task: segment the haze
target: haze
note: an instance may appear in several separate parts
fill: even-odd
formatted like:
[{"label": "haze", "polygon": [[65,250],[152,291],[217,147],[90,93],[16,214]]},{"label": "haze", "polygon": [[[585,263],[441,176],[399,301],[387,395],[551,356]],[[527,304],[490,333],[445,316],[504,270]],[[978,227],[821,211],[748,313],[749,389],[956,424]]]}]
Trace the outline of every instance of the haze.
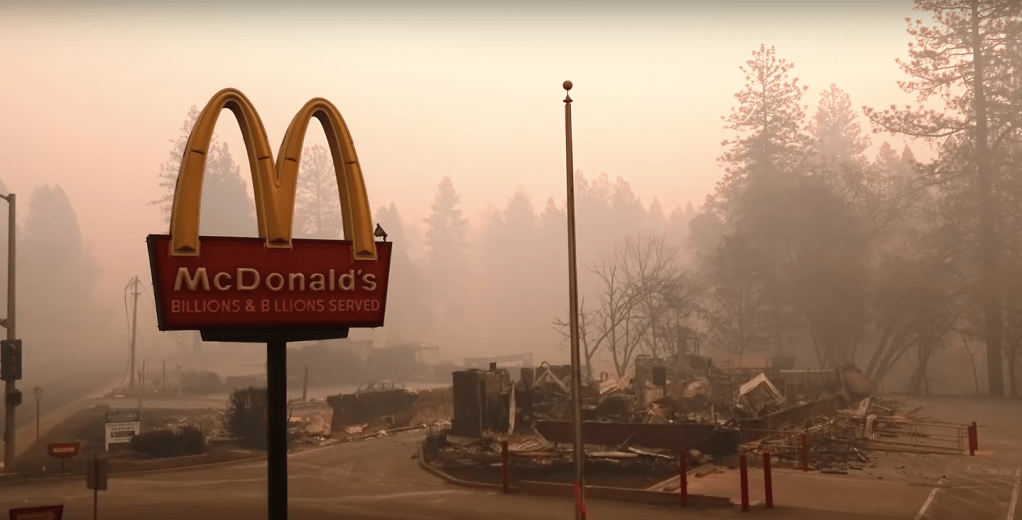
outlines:
[{"label": "haze", "polygon": [[[552,322],[567,315],[567,249],[521,250],[521,256],[550,258],[555,272],[494,272],[479,261],[489,221],[520,189],[539,215],[550,199],[563,211],[565,199],[563,80],[572,80],[575,167],[590,182],[601,174],[625,180],[647,210],[655,197],[666,216],[691,204],[698,210],[721,176],[721,141],[734,137],[721,120],[737,104],[734,95],[746,83],[739,68],[762,43],[796,65],[790,74],[809,88],[802,101],[811,117],[823,90],[833,83],[850,95],[853,107],[903,105],[912,101],[895,83],[905,78],[893,60],[906,56],[905,17],[918,17],[909,1],[829,2],[638,2],[634,3],[384,3],[370,2],[259,4],[42,2],[0,4],[0,94],[0,180],[18,196],[19,223],[28,217],[30,196],[41,186],[60,185],[73,207],[86,248],[98,267],[89,301],[72,302],[98,311],[58,338],[50,326],[25,318],[19,336],[29,345],[50,341],[53,350],[122,360],[127,336],[123,321],[125,284],[136,274],[152,294],[144,236],[167,231],[158,207],[149,203],[163,195],[157,176],[191,106],[201,108],[220,88],[237,87],[254,102],[275,148],[297,108],[313,96],[329,99],[340,109],[354,138],[373,210],[394,204],[404,228],[403,241],[394,241],[414,263],[425,259],[424,226],[437,184],[449,175],[470,228],[471,298],[501,298],[485,292],[493,278],[543,279],[515,294],[515,304],[488,303],[462,321],[420,333],[398,313],[373,338],[438,343],[444,357],[458,361],[464,356],[533,352],[538,360],[566,362],[567,352]],[[609,253],[598,236],[626,236],[631,230],[587,227],[580,212],[579,267],[583,271]],[[251,184],[240,134],[231,114],[224,113],[216,130],[241,166],[242,179]],[[139,316],[148,341],[172,350],[174,343],[156,331],[150,300]],[[19,309],[47,309],[49,305],[19,285]],[[885,140],[899,151],[907,144],[898,137],[873,134],[869,159]],[[306,145],[325,143],[319,124],[312,124]],[[680,224],[668,240],[682,245],[688,227]],[[919,160],[933,155],[923,145],[911,144]],[[418,290],[394,287],[392,298]],[[582,292],[591,286],[591,276],[585,275]]]}]

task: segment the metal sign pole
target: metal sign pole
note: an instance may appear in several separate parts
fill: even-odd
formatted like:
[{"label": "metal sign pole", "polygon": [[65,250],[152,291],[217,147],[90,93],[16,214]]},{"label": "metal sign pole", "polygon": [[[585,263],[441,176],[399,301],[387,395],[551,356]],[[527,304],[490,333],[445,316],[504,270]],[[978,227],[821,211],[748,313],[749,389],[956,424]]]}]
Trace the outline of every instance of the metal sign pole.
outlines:
[{"label": "metal sign pole", "polygon": [[268,416],[267,429],[268,454],[267,459],[268,483],[268,518],[275,520],[286,520],[288,511],[287,480],[287,390],[286,367],[286,341],[269,341],[267,345],[267,412]]},{"label": "metal sign pole", "polygon": [[[94,513],[93,520],[97,520],[98,514],[98,492],[100,485],[100,471],[98,459],[98,452],[94,454],[94,461],[93,466],[91,469],[94,474],[94,480],[95,484],[93,489],[94,491]],[[62,465],[64,460],[62,459]]]},{"label": "metal sign pole", "polygon": [[[9,209],[8,246],[8,276],[7,299],[7,318],[2,322],[7,331],[7,340],[16,340],[15,320],[16,253],[16,195],[12,193],[1,197],[7,200]],[[15,414],[16,410],[10,400],[6,399],[6,394],[16,391],[15,380],[5,380],[5,421],[4,438],[5,444],[3,473],[15,473],[15,435],[16,431]]]}]

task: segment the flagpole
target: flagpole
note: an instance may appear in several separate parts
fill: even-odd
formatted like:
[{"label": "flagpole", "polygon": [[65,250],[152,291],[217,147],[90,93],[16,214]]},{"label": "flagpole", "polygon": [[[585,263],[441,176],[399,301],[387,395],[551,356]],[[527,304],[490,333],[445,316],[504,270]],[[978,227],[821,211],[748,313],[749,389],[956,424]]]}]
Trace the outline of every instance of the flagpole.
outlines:
[{"label": "flagpole", "polygon": [[567,200],[569,284],[569,313],[571,364],[572,368],[571,387],[573,410],[574,440],[575,514],[576,520],[585,520],[584,450],[583,445],[581,409],[581,364],[579,347],[577,274],[574,195],[572,139],[571,110],[571,98],[567,93],[572,87],[571,81],[565,81],[562,86],[566,91],[565,106],[566,150]]}]

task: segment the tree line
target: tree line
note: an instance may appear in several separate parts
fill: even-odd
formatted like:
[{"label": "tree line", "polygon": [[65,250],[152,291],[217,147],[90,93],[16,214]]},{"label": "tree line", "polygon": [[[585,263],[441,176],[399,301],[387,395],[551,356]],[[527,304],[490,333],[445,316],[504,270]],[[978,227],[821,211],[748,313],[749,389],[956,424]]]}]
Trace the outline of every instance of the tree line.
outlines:
[{"label": "tree line", "polygon": [[[738,104],[722,120],[735,137],[722,142],[722,178],[691,223],[687,245],[694,262],[680,268],[677,251],[664,252],[658,237],[625,240],[611,260],[594,268],[602,282],[596,302],[582,313],[582,341],[588,359],[593,348],[610,351],[619,376],[624,376],[636,352],[658,355],[666,345],[685,346],[682,336],[693,335],[711,348],[742,354],[757,353],[811,359],[820,369],[856,365],[880,381],[900,364],[908,368],[906,387],[913,392],[930,392],[932,360],[937,353],[955,346],[968,354],[977,391],[984,371],[989,395],[1003,396],[1005,373],[1013,396],[1020,396],[1018,376],[1022,338],[1022,255],[1018,198],[1021,192],[1019,119],[1022,18],[1018,1],[917,0],[915,8],[932,16],[932,22],[907,20],[912,40],[907,59],[897,61],[909,79],[898,84],[917,98],[920,107],[861,108],[874,132],[906,137],[935,145],[937,159],[921,165],[907,147],[899,154],[885,141],[874,158],[864,156],[871,140],[863,133],[848,95],[835,85],[823,91],[812,118],[802,100],[807,88],[790,75],[794,65],[763,44],[741,68],[747,84],[735,95]],[[977,368],[976,357],[986,360],[985,371]],[[680,317],[673,331],[662,325]]]},{"label": "tree line", "polygon": [[[743,354],[797,357],[801,365],[828,368],[856,365],[879,381],[901,370],[909,391],[928,392],[933,382],[932,363],[938,352],[952,350],[966,353],[977,390],[984,375],[989,395],[1004,395],[1006,375],[1011,394],[1018,397],[1022,339],[1022,238],[1019,117],[1022,98],[1022,16],[1018,2],[1007,0],[917,0],[916,8],[931,19],[907,21],[912,41],[907,58],[898,62],[907,77],[899,87],[916,96],[919,107],[854,108],[850,96],[835,84],[823,90],[813,110],[802,100],[808,88],[792,76],[795,65],[762,44],[740,68],[746,83],[735,95],[736,104],[721,120],[734,136],[722,142],[720,181],[698,210],[691,205],[665,212],[656,199],[644,206],[623,177],[576,175],[581,342],[588,367],[607,362],[619,377],[626,377],[637,354],[664,356],[697,348]],[[567,287],[566,219],[563,201],[547,200],[540,211],[523,187],[474,227],[464,214],[451,176],[437,183],[429,216],[420,223],[404,221],[393,203],[374,213],[396,244],[407,243],[423,225],[425,254],[416,258],[398,245],[393,262],[387,326],[400,338],[435,342],[467,356],[531,351],[553,356],[566,331]],[[309,147],[302,156],[295,216],[296,235],[340,239],[336,183],[325,148]],[[233,220],[255,232],[253,203],[224,203],[245,190],[225,144],[213,143],[207,165],[207,191],[222,214],[203,220],[204,233],[238,234]],[[858,121],[864,115],[873,133],[908,138],[935,146],[936,160],[918,163],[908,146],[899,151],[885,141],[868,157],[872,142]],[[169,194],[176,176],[180,152],[175,149],[160,175]],[[168,209],[166,198],[154,202]]]}]

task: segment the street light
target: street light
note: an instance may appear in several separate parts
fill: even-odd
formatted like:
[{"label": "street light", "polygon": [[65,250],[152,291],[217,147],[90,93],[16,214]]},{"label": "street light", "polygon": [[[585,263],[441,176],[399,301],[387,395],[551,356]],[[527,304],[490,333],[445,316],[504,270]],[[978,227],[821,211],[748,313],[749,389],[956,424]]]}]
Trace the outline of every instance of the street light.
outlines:
[{"label": "street light", "polygon": [[[573,166],[571,115],[571,98],[566,91],[565,106],[567,194],[568,249],[569,271],[569,315],[571,362],[572,369],[571,388],[573,407],[575,487],[575,520],[586,519],[584,500],[584,457],[581,412],[581,367],[579,346],[578,299],[577,282]],[[572,87],[571,81],[564,81],[563,88],[568,92]]]},{"label": "street light", "polygon": [[[8,289],[7,318],[0,320],[0,324],[7,329],[7,340],[16,340],[15,319],[15,272],[16,216],[15,193],[0,196],[7,201],[9,206],[8,249]],[[14,393],[16,389],[14,379],[10,379],[5,382],[5,418],[4,441],[5,445],[4,456],[4,473],[11,473],[15,472],[15,407],[13,402],[6,396]]]}]

